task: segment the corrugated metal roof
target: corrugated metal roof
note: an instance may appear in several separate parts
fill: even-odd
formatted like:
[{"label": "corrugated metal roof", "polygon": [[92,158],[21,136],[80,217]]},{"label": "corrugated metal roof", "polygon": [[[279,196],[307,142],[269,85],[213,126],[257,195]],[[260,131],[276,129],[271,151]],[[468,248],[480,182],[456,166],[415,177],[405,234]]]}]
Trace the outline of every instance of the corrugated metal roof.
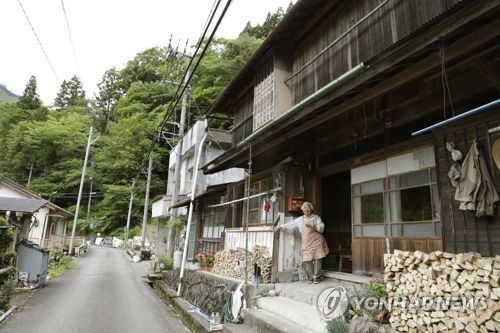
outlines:
[{"label": "corrugated metal roof", "polygon": [[214,129],[209,129],[207,135],[207,140],[216,141],[220,143],[226,143],[231,144],[231,135],[227,131]]},{"label": "corrugated metal roof", "polygon": [[43,199],[30,199],[18,198],[4,197],[0,197],[0,211],[22,212],[29,213],[33,213],[49,202]]}]

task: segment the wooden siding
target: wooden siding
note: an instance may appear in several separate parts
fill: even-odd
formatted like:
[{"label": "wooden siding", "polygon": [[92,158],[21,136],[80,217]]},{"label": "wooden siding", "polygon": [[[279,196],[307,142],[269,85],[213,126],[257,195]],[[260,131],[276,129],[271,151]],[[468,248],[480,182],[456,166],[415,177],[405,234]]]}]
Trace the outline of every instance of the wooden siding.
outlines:
[{"label": "wooden siding", "polygon": [[[383,257],[386,252],[386,242],[385,238],[353,238],[352,243],[352,269],[354,274],[375,274],[379,275],[383,273],[384,267]],[[442,243],[440,239],[422,238],[392,238],[390,240],[391,252],[395,249],[406,251],[413,251],[418,250],[429,253],[433,251],[442,250]]]},{"label": "wooden siding", "polygon": [[233,121],[232,136],[232,146],[235,146],[241,141],[252,133],[253,127],[253,94],[247,94],[238,105],[235,109]]},{"label": "wooden siding", "polygon": [[459,202],[454,200],[455,190],[451,185],[447,175],[453,162],[450,154],[446,149],[446,141],[454,141],[455,148],[461,151],[464,157],[468,152],[473,140],[477,139],[479,149],[486,162],[498,192],[500,193],[500,172],[493,162],[491,154],[491,146],[500,136],[500,132],[489,134],[487,130],[500,125],[499,115],[500,109],[489,111],[489,115],[486,111],[474,119],[469,119],[459,125],[443,129],[436,133],[434,142],[438,165],[438,174],[440,189],[442,209],[443,233],[443,244],[446,251],[454,253],[471,252],[477,252],[487,256],[500,255],[500,205],[497,204],[496,216],[490,217],[476,218],[475,212],[459,210]]},{"label": "wooden siding", "polygon": [[[295,52],[293,57],[292,72],[297,74],[288,82],[292,90],[293,104],[297,103],[349,70],[373,57],[396,42],[406,37],[424,24],[457,4],[461,0],[390,0],[384,4],[368,18],[342,37],[343,34],[384,1],[377,0],[361,0],[359,1],[347,1],[323,20],[322,24],[315,30]],[[319,53],[329,47],[322,55],[312,61]],[[330,46],[336,39],[340,39],[335,44]]]}]

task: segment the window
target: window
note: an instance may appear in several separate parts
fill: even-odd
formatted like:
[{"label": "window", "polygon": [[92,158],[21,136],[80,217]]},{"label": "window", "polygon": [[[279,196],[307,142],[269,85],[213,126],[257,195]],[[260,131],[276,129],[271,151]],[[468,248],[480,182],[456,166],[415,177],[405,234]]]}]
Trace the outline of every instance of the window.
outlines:
[{"label": "window", "polygon": [[352,185],[353,232],[354,236],[401,237],[439,237],[441,232],[440,215],[440,206],[435,167],[431,167],[422,170],[396,175]]},{"label": "window", "polygon": [[384,215],[383,194],[381,193],[377,194],[373,194],[362,196],[361,199],[362,219],[364,223],[380,223],[384,222]]},{"label": "window", "polygon": [[57,226],[58,222],[55,218],[53,221],[52,219],[51,226],[51,235],[56,235],[57,233]]},{"label": "window", "polygon": [[[249,200],[249,225],[272,224],[274,220],[276,212],[278,212],[278,199],[273,204],[266,193],[274,188],[274,182],[272,177],[269,177],[251,184],[250,189],[250,196],[262,194]],[[246,221],[246,213],[247,215],[246,207],[247,201],[243,200],[242,221]],[[264,207],[265,200],[269,202],[270,208],[268,212],[265,212]],[[247,194],[245,190],[244,196],[245,198]]]},{"label": "window", "polygon": [[225,219],[225,207],[208,207],[209,205],[213,205],[217,203],[215,200],[211,202],[207,202],[205,207],[203,211],[203,223],[202,238],[220,238],[222,233],[224,229]]}]

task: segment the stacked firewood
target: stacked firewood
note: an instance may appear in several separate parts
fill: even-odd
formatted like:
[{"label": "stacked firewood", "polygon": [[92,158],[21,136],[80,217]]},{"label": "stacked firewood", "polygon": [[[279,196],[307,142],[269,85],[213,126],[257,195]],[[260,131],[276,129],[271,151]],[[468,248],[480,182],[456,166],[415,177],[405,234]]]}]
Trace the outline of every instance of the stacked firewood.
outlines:
[{"label": "stacked firewood", "polygon": [[394,329],[404,332],[500,332],[500,256],[493,258],[481,257],[479,253],[454,254],[438,251],[427,254],[419,251],[411,252],[394,250],[394,254],[385,255],[385,272],[384,276],[390,307],[390,323]]},{"label": "stacked firewood", "polygon": [[255,272],[255,263],[260,269],[261,283],[269,283],[271,279],[272,258],[269,256],[269,252],[266,247],[255,245],[253,248],[252,252],[248,252],[248,265],[245,261],[245,249],[231,250],[224,250],[220,251],[215,254],[214,266],[212,272],[221,275],[242,280],[245,280],[245,268],[246,266],[248,280],[250,281]]}]

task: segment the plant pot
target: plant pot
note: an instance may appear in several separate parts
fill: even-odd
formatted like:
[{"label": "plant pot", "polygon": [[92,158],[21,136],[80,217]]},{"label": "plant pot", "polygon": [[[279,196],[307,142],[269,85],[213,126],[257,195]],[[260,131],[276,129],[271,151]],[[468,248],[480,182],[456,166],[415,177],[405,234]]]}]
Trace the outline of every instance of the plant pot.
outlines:
[{"label": "plant pot", "polygon": [[211,272],[213,267],[212,266],[208,266],[204,265],[205,266],[200,266],[200,270],[205,271]]}]

